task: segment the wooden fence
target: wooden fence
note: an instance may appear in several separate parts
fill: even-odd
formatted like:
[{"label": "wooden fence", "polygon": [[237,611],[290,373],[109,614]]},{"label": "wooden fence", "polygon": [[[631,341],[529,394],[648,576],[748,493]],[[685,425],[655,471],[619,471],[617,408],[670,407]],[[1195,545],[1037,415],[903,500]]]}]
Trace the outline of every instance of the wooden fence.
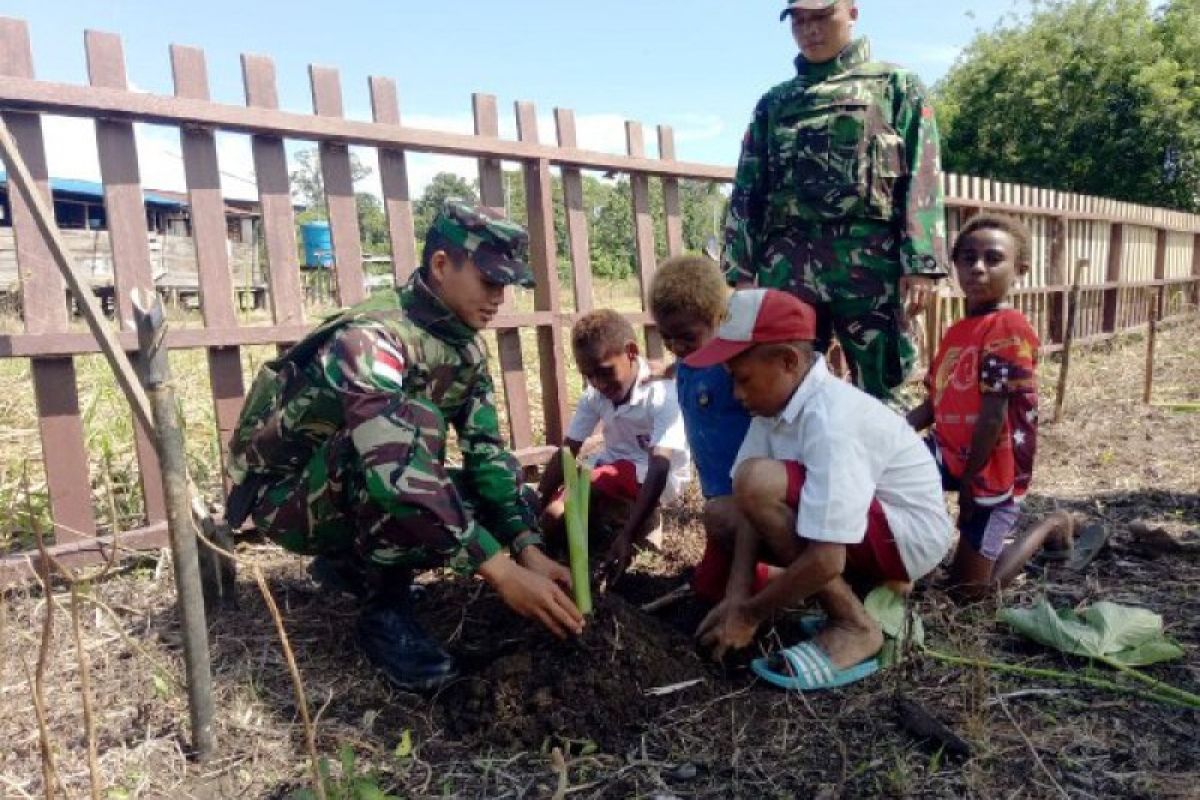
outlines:
[{"label": "wooden fence", "polygon": [[[140,121],[179,129],[192,217],[203,325],[168,332],[167,347],[205,349],[218,437],[225,446],[244,395],[243,346],[284,345],[307,331],[284,140],[317,141],[331,225],[337,298],[346,305],[366,294],[348,146],[375,148],[398,282],[414,269],[415,241],[406,160],[409,153],[449,154],[477,160],[482,203],[504,209],[502,162],[517,163],[523,174],[536,287],[532,311],[518,312],[510,301],[494,323],[510,441],[524,464],[538,464],[562,435],[568,415],[563,331],[593,305],[588,219],[583,197],[582,170],[627,175],[631,184],[637,273],[643,299],[656,265],[656,223],[651,211],[651,186],[662,188],[666,253],[683,251],[680,179],[729,182],[733,168],[676,161],[672,129],[656,128],[658,158],[648,157],[644,127],[627,121],[625,155],[579,150],[573,111],[555,109],[553,136],[539,130],[534,104],[515,104],[517,140],[501,139],[497,100],[483,93],[473,96],[474,135],[466,135],[404,127],[393,80],[371,77],[372,121],[346,119],[337,70],[310,66],[313,114],[279,111],[274,64],[267,56],[243,55],[244,107],[210,101],[204,53],[192,47],[170,47],[175,94],[164,96],[129,90],[121,41],[113,34],[89,32],[84,36],[89,78],[87,87],[36,80],[26,24],[0,18],[0,110],[43,191],[48,194],[41,114],[93,118],[110,233],[121,343],[134,351],[129,292],[153,286],[133,125]],[[1022,214],[1035,231],[1035,267],[1016,294],[1050,349],[1061,340],[1069,265],[1088,258],[1078,339],[1095,339],[1144,323],[1148,310],[1140,295],[1153,290],[1164,312],[1177,313],[1195,302],[1200,276],[1200,217],[1045,190],[947,176],[948,228],[952,233],[967,215],[986,209]],[[57,557],[67,562],[93,560],[113,546],[113,535],[98,536],[75,370],[75,357],[99,351],[91,335],[71,330],[62,282],[23,202],[13,193],[12,219],[24,307],[24,331],[0,336],[0,357],[29,359]],[[269,323],[244,324],[235,312],[215,135],[219,131],[250,135],[263,222]],[[164,504],[154,450],[144,430],[137,429],[136,446],[145,512],[144,524],[118,535],[123,548],[159,546],[165,541]],[[573,278],[573,311],[561,306],[553,209],[562,203]],[[520,330],[535,328],[543,435],[536,438]],[[924,326],[929,340],[961,312],[953,290],[947,290]],[[16,578],[29,562],[21,554],[0,559],[0,585]],[[648,314],[630,315],[646,332],[649,351],[662,353]],[[561,175],[562,197],[553,197],[552,171]]]}]

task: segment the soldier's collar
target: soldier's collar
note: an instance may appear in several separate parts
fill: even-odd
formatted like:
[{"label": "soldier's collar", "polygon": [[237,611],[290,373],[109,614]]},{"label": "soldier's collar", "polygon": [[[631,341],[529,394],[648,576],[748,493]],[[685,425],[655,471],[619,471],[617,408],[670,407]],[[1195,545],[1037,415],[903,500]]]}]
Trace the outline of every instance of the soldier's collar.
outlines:
[{"label": "soldier's collar", "polygon": [[811,63],[801,54],[797,55],[794,63],[799,76],[820,80],[848,70],[853,67],[870,60],[870,48],[868,40],[864,37],[851,41],[839,54],[829,61],[820,63]]},{"label": "soldier's collar", "polygon": [[407,318],[436,337],[453,345],[466,345],[475,339],[477,332],[465,323],[452,311],[443,302],[426,283],[419,270],[414,272],[407,283],[399,289],[401,305]]}]

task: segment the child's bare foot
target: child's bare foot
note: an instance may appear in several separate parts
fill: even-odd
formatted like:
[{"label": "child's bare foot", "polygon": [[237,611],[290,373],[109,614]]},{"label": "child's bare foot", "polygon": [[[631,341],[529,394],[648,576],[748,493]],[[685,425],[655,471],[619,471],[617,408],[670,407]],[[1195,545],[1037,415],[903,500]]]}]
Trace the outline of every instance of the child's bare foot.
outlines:
[{"label": "child's bare foot", "polygon": [[831,619],[813,640],[826,652],[836,668],[843,669],[856,665],[878,653],[883,646],[884,638],[880,625],[872,619],[868,622],[858,623],[843,619]]},{"label": "child's bare foot", "polygon": [[1048,554],[1054,554],[1064,556],[1070,552],[1074,546],[1075,532],[1086,520],[1086,516],[1080,513],[1058,510],[1047,516],[1046,521],[1052,525],[1045,538],[1043,547]]}]

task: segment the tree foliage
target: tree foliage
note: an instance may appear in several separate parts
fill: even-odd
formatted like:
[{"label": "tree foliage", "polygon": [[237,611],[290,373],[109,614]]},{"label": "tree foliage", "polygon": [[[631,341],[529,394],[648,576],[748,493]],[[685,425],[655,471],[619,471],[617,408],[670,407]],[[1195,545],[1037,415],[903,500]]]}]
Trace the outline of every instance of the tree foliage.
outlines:
[{"label": "tree foliage", "polygon": [[[289,175],[293,197],[301,205],[315,214],[322,216],[327,213],[327,207],[318,150],[311,148],[298,151],[294,157],[296,167]],[[355,152],[351,151],[349,155],[352,182],[357,182],[370,176],[373,171],[371,167],[364,164]]]},{"label": "tree foliage", "polygon": [[1200,192],[1200,0],[1171,0],[1152,9],[1148,0],[1032,0],[1029,18],[1009,18],[992,31],[979,34],[937,88],[940,120],[945,132],[944,161],[947,170],[1187,210],[1197,209]]}]

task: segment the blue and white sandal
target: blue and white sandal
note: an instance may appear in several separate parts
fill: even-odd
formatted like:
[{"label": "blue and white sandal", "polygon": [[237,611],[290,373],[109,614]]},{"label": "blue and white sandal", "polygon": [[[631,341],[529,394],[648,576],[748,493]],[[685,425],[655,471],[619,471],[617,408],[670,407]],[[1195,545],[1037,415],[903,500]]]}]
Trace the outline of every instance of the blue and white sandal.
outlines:
[{"label": "blue and white sandal", "polygon": [[841,687],[861,680],[880,670],[879,658],[872,657],[845,669],[836,668],[826,653],[812,641],[804,641],[796,645],[779,650],[766,657],[754,659],[751,663],[752,670],[762,679],[780,688],[798,691],[813,691]]}]

